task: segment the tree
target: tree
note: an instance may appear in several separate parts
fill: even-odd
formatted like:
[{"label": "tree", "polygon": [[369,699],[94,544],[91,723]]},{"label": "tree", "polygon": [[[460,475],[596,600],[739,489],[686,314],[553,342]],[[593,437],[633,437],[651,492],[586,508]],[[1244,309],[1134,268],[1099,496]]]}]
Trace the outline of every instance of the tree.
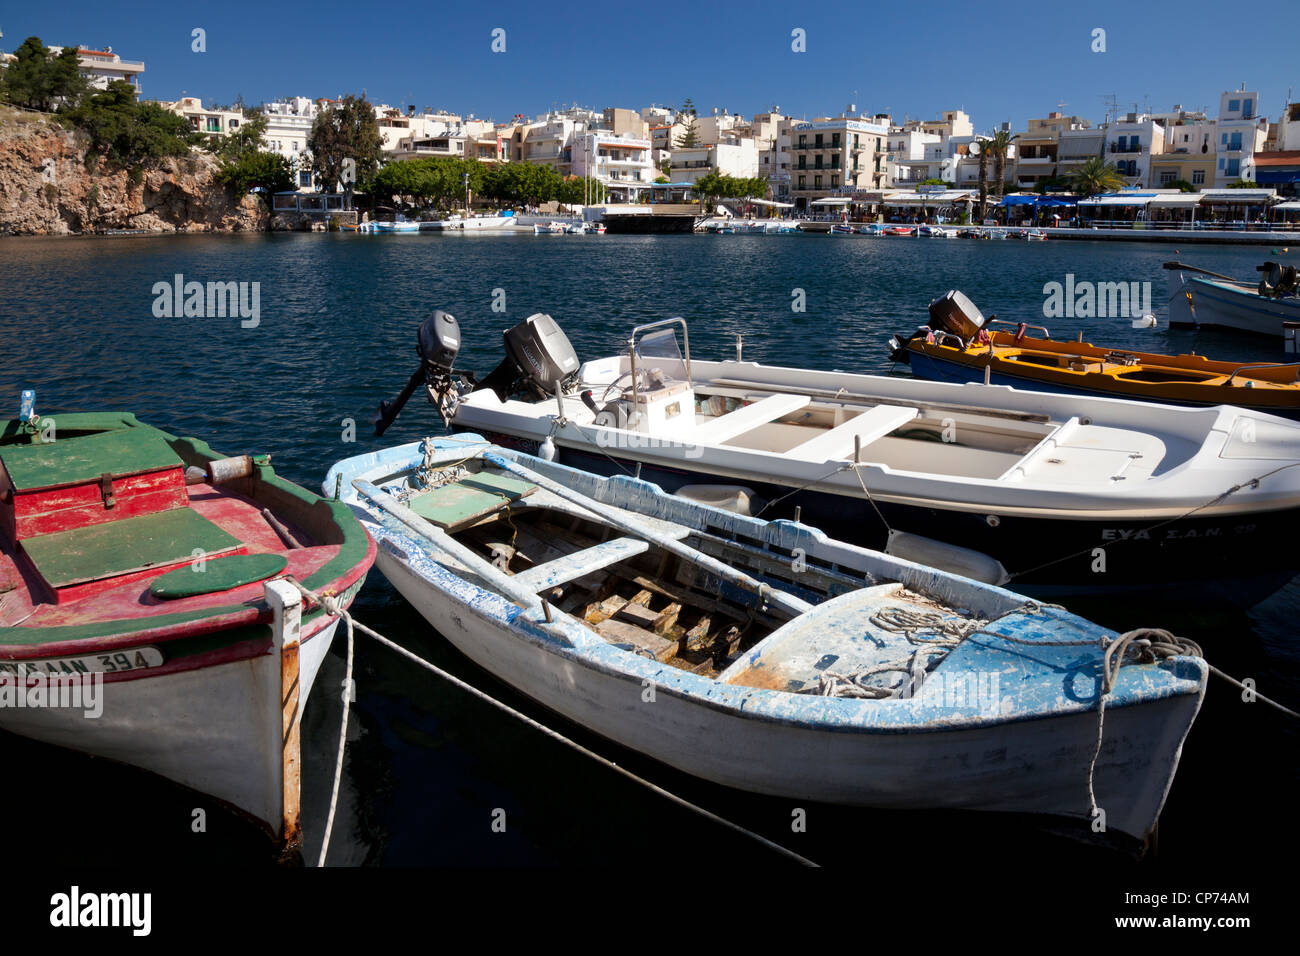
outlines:
[{"label": "tree", "polygon": [[128,81],[112,81],[106,90],[92,94],[76,106],[64,111],[68,120],[87,134],[92,141],[92,151],[101,154],[109,163],[120,166],[134,166],[170,156],[188,155],[191,146],[202,139],[184,118],[154,103],[137,102],[135,89]]},{"label": "tree", "polygon": [[0,89],[8,102],[21,107],[49,112],[61,103],[68,107],[75,106],[88,91],[88,84],[80,72],[79,57],[76,46],[66,47],[55,57],[38,37],[33,36],[26,39],[15,53],[15,58],[0,78]]},{"label": "tree", "polygon": [[685,129],[673,145],[678,148],[694,148],[701,145],[698,133],[696,109],[689,96],[677,113],[677,118],[680,123],[684,120]]},{"label": "tree", "polygon": [[[317,116],[308,140],[313,173],[318,187],[324,191],[335,191],[341,183],[345,196],[345,208],[351,208],[351,197],[358,181],[367,181],[376,174],[381,154],[382,139],[373,107],[365,98],[349,94],[343,100],[324,109]],[[348,159],[352,162],[351,170],[356,175],[348,176]]]},{"label": "tree", "polygon": [[218,181],[230,187],[238,198],[256,187],[260,187],[272,194],[293,189],[294,181],[289,161],[278,153],[267,151],[250,151],[232,155],[223,161],[216,174]]},{"label": "tree", "polygon": [[1233,189],[1252,189],[1259,188],[1258,183],[1248,180],[1239,180],[1227,185],[1226,188]]},{"label": "tree", "polygon": [[994,170],[994,177],[998,197],[1004,194],[1006,164],[1009,151],[1014,139],[1011,133],[1006,130],[996,130],[991,137],[986,138],[982,143],[982,151],[988,152],[993,160]]},{"label": "tree", "polygon": [[1196,192],[1197,188],[1188,181],[1181,179],[1176,179],[1163,184],[1162,185],[1163,188],[1175,188],[1184,193]]},{"label": "tree", "polygon": [[929,178],[923,181],[918,185],[946,185],[944,180],[940,178]]},{"label": "tree", "polygon": [[229,158],[262,151],[263,139],[268,124],[267,115],[260,110],[244,108],[243,113],[243,120],[236,130],[214,140],[211,145],[215,153],[219,156]]},{"label": "tree", "polygon": [[598,179],[592,178],[585,179],[577,176],[572,176],[562,180],[557,190],[555,198],[560,203],[570,206],[583,205],[589,197],[592,203],[599,203],[604,201],[605,195],[605,186]]},{"label": "tree", "polygon": [[1125,180],[1115,166],[1098,157],[1092,157],[1085,161],[1081,167],[1070,175],[1069,179],[1072,190],[1079,195],[1088,197],[1118,190],[1125,185]]},{"label": "tree", "polygon": [[979,161],[978,171],[979,181],[979,209],[978,218],[981,223],[986,219],[988,191],[988,166],[989,152],[987,145],[989,141],[986,137],[978,136],[972,141],[971,147],[976,148]]}]

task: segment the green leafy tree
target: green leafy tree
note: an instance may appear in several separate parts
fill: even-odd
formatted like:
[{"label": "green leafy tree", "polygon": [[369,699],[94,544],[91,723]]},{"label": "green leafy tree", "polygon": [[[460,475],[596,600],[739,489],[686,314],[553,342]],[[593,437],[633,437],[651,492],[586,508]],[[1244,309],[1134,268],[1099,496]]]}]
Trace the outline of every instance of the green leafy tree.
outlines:
[{"label": "green leafy tree", "polygon": [[1089,197],[1118,190],[1125,185],[1125,180],[1114,165],[1099,157],[1091,157],[1069,177],[1070,185],[1073,191],[1082,196]]},{"label": "green leafy tree", "polygon": [[[350,209],[352,194],[358,182],[368,182],[378,170],[382,141],[373,107],[365,98],[349,94],[343,100],[324,109],[317,116],[308,140],[308,148],[311,154],[311,168],[318,188],[324,191],[335,191],[341,184],[345,197],[345,206]],[[355,178],[345,179],[349,159],[354,164]]]},{"label": "green leafy tree", "polygon": [[241,196],[255,187],[262,187],[272,194],[293,189],[294,181],[290,164],[286,158],[276,152],[255,150],[232,155],[224,159],[217,173],[217,179],[231,189],[237,196]]},{"label": "green leafy tree", "polygon": [[38,37],[33,36],[26,39],[15,52],[15,59],[0,76],[0,91],[8,102],[21,107],[50,112],[60,103],[67,107],[75,106],[84,96],[89,88],[86,79],[81,75],[78,52],[75,46],[65,47],[56,57]]},{"label": "green leafy tree", "polygon": [[487,171],[484,184],[484,194],[494,199],[507,203],[536,205],[554,200],[558,196],[563,180],[551,166],[528,162],[498,164]]},{"label": "green leafy tree", "polygon": [[264,136],[268,122],[266,114],[259,110],[244,108],[243,119],[238,128],[224,136],[216,139],[212,142],[213,151],[220,157],[231,158],[264,150]]},{"label": "green leafy tree", "polygon": [[986,217],[987,211],[988,189],[988,162],[990,155],[987,145],[989,141],[987,137],[978,136],[972,141],[971,146],[976,149],[979,161],[978,168],[979,204],[978,220],[982,223]]},{"label": "green leafy tree", "polygon": [[67,119],[91,138],[92,154],[96,153],[115,166],[134,166],[167,157],[188,155],[191,146],[202,139],[184,118],[154,103],[137,102],[135,87],[124,81],[113,81],[105,91],[94,93],[66,112]]},{"label": "green leafy tree", "polygon": [[1175,188],[1184,193],[1189,193],[1198,191],[1196,187],[1186,180],[1180,179],[1176,179],[1163,184],[1163,188]]},{"label": "green leafy tree", "polygon": [[1227,185],[1226,188],[1233,189],[1252,189],[1259,188],[1258,183],[1248,180],[1239,180]]}]

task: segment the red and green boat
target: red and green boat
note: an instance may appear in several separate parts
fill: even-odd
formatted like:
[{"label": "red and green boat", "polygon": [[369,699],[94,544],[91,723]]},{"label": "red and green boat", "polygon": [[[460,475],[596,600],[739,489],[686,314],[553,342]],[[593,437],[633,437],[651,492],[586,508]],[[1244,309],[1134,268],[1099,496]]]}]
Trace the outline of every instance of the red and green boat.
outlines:
[{"label": "red and green boat", "polygon": [[347,609],[375,559],[375,545],[349,509],[278,477],[265,457],[226,458],[198,439],[176,437],[120,412],[34,416],[26,393],[23,413],[0,429],[0,727],[24,736],[137,766],[218,799],[261,822],[286,843],[298,838],[298,719],[340,619],[310,598],[296,608],[288,578]]}]

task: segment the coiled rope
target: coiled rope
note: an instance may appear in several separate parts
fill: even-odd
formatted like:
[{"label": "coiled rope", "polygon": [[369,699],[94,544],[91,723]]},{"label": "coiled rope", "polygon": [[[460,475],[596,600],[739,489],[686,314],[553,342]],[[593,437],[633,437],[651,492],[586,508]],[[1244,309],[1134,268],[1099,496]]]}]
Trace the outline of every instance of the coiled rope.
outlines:
[{"label": "coiled rope", "polygon": [[712,822],[750,839],[792,861],[808,867],[818,867],[816,863],[769,839],[671,792],[632,772],[486,693],[406,649],[363,624],[354,620],[333,595],[317,595],[291,577],[285,577],[306,599],[316,603],[328,614],[336,615],[346,623],[348,636],[348,659],[347,676],[344,683],[344,714],[340,733],[339,752],[335,767],[330,809],[317,866],[324,866],[329,845],[343,766],[349,705],[351,700],[352,638],[354,629],[486,703],[517,719],[550,738],[590,758],[610,770],[644,787],[675,804],[695,813]]}]

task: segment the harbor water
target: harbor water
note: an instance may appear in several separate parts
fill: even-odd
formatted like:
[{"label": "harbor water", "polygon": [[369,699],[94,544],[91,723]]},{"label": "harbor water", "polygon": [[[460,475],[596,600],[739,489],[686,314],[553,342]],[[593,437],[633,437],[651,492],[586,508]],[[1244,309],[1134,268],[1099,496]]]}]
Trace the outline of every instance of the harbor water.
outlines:
[{"label": "harbor water", "polygon": [[[443,430],[434,409],[416,398],[381,441],[369,427],[379,400],[393,397],[416,366],[415,329],[433,309],[457,316],[466,340],[457,365],[484,375],[500,361],[502,331],[536,311],[555,317],[582,358],[619,352],[634,324],[680,315],[689,320],[692,355],[730,357],[741,334],[745,358],[767,363],[882,373],[889,371],[887,338],[924,322],[929,299],[960,288],[986,313],[1111,347],[1257,361],[1284,361],[1281,341],[1166,327],[1166,261],[1173,259],[1247,279],[1264,260],[1300,263],[1300,249],[1056,241],[1040,243],[818,236],[378,236],[287,234],[96,239],[0,239],[0,401],[15,415],[22,388],[35,388],[39,413],[120,408],[175,434],[199,436],[227,454],[270,453],[278,473],[314,490],[337,459]],[[706,848],[731,862],[778,863],[780,858],[568,750],[363,638],[358,638],[352,727],[330,863],[376,865],[553,865],[649,861]],[[1289,857],[1296,847],[1297,725],[1217,679],[1191,732],[1162,818],[1158,851],[1139,861],[1079,837],[1086,826],[976,815],[845,809],[749,795],[702,783],[625,751],[542,710],[457,655],[375,570],[353,609],[359,619],[439,665],[651,780],[818,862],[847,866],[893,858],[961,860],[969,881],[1005,858],[1133,879],[1219,873],[1218,882]],[[49,863],[179,863],[272,865],[272,852],[258,831],[202,798],[129,769],[0,734],[8,784],[0,789],[0,812],[24,831],[73,830],[91,839],[41,840]],[[1300,583],[1294,582],[1250,611],[1204,607],[1192,592],[1175,608],[1136,599],[1074,602],[1071,609],[1114,628],[1165,627],[1200,643],[1211,662],[1292,708],[1300,708]],[[305,714],[304,824],[310,849],[326,811],[339,713],[340,640]],[[1157,327],[1134,329],[1130,316],[1045,317],[1046,284],[1147,283]],[[245,283],[242,315],[176,316],[168,290],[178,282]],[[1080,810],[1087,807],[1087,782],[1080,779]],[[802,808],[806,827],[791,826]]]}]

